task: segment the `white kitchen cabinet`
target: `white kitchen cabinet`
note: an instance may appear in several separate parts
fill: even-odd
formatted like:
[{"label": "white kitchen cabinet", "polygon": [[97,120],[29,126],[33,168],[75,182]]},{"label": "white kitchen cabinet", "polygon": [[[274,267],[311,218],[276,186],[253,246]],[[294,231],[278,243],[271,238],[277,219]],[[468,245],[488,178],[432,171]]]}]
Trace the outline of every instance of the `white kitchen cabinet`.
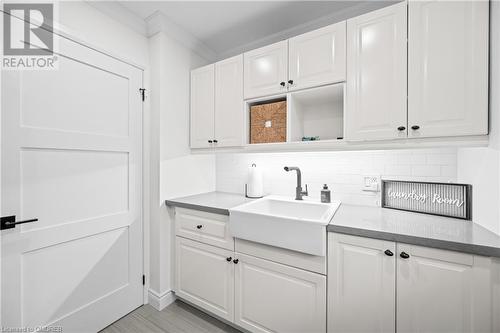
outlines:
[{"label": "white kitchen cabinet", "polygon": [[221,147],[242,146],[244,139],[244,114],[243,91],[243,55],[240,55],[215,63],[215,132],[214,136],[217,147]]},{"label": "white kitchen cabinet", "polygon": [[206,148],[212,146],[212,142],[214,138],[215,95],[215,66],[212,64],[191,71],[191,104],[190,108],[191,112],[190,117],[191,121],[190,134],[190,144],[191,148]]},{"label": "white kitchen cabinet", "polygon": [[488,57],[489,1],[409,1],[408,86],[408,115],[409,137],[436,137],[470,135],[483,135],[488,133]]},{"label": "white kitchen cabinet", "polygon": [[403,2],[347,20],[347,74],[345,123],[346,127],[345,137],[349,140],[370,140],[406,138],[407,114],[406,100],[407,90],[407,3]]},{"label": "white kitchen cabinet", "polygon": [[326,331],[326,276],[302,270],[265,260],[237,253],[238,262],[235,266],[235,324],[240,326],[252,332],[281,332],[285,333],[300,332],[306,332],[310,333]]},{"label": "white kitchen cabinet", "polygon": [[329,233],[329,247],[328,284],[329,288],[328,307],[328,333],[357,332],[377,332],[384,333],[395,332],[395,317],[396,259],[395,261],[396,244],[392,242],[333,233]]},{"label": "white kitchen cabinet", "polygon": [[[491,259],[484,257],[461,253],[404,244],[398,244],[397,283],[397,332],[492,332],[492,306]],[[401,258],[401,254],[409,256],[405,259]]]},{"label": "white kitchen cabinet", "polygon": [[175,289],[176,295],[186,300],[211,312],[220,317],[229,321],[233,321],[234,311],[234,265],[232,261],[233,252],[179,237],[176,237],[175,272]]},{"label": "white kitchen cabinet", "polygon": [[291,82],[288,89],[293,90],[301,89],[333,83],[345,81],[346,61],[346,22],[344,21],[339,23],[324,27],[289,39],[289,73],[288,78]]},{"label": "white kitchen cabinet", "polygon": [[254,50],[244,53],[244,98],[247,99],[276,94],[287,91],[288,69],[288,41],[285,40]]}]

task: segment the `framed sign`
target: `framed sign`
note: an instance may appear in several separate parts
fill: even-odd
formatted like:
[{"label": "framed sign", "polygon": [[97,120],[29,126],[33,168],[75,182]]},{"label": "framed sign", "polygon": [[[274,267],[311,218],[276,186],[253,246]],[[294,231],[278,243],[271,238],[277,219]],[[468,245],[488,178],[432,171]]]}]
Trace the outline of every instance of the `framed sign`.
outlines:
[{"label": "framed sign", "polygon": [[472,185],[449,183],[441,183],[406,181],[386,180],[382,180],[382,207],[407,211],[457,218],[467,220],[472,220]]}]

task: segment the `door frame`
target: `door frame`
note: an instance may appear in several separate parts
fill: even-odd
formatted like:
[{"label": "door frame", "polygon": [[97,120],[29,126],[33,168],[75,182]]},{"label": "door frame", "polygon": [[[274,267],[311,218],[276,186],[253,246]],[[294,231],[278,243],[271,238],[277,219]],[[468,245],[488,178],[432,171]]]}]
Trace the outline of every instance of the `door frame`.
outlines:
[{"label": "door frame", "polygon": [[[141,218],[140,222],[142,235],[142,273],[145,277],[145,283],[143,286],[143,304],[148,303],[149,278],[150,268],[149,255],[150,239],[149,241],[150,218],[150,197],[148,193],[150,186],[149,178],[150,170],[150,163],[149,159],[150,155],[150,107],[149,98],[146,97],[142,104],[142,132],[141,141],[142,153],[142,164],[141,187],[140,193],[141,201],[141,210],[140,214]],[[142,71],[142,87],[150,92],[149,69],[147,64],[139,64],[129,58],[98,46],[89,41],[81,34],[60,23],[56,18],[53,29],[53,34],[69,40],[103,54],[121,62],[136,68]],[[6,14],[0,10],[1,14],[0,23],[3,24],[3,16]],[[2,323],[1,310],[0,312],[0,327]],[[1,161],[1,145],[0,147],[0,163]],[[137,98],[140,98],[140,93],[138,92]],[[2,118],[0,114],[0,126]],[[1,255],[1,245],[0,247],[0,257]],[[0,40],[3,41],[2,35]],[[0,81],[0,89],[1,87],[1,79]],[[1,133],[1,125],[0,127],[0,135]],[[0,284],[1,282],[1,274],[0,276]]]}]

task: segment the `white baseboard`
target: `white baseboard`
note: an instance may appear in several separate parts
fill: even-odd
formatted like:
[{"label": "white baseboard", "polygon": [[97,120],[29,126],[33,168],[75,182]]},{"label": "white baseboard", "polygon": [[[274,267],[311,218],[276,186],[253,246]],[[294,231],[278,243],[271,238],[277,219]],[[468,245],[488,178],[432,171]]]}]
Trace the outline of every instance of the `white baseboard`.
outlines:
[{"label": "white baseboard", "polygon": [[176,298],[174,294],[171,290],[160,294],[150,289],[148,291],[148,303],[160,312],[162,310],[174,302]]}]

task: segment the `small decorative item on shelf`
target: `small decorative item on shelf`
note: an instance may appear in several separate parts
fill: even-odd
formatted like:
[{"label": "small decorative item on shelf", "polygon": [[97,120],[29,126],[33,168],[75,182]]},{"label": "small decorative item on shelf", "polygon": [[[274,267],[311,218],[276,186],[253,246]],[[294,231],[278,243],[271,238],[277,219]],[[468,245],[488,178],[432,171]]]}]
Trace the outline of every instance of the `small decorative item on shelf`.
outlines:
[{"label": "small decorative item on shelf", "polygon": [[302,136],[302,141],[319,141],[320,139],[320,137],[318,136],[304,136],[303,138]]}]

